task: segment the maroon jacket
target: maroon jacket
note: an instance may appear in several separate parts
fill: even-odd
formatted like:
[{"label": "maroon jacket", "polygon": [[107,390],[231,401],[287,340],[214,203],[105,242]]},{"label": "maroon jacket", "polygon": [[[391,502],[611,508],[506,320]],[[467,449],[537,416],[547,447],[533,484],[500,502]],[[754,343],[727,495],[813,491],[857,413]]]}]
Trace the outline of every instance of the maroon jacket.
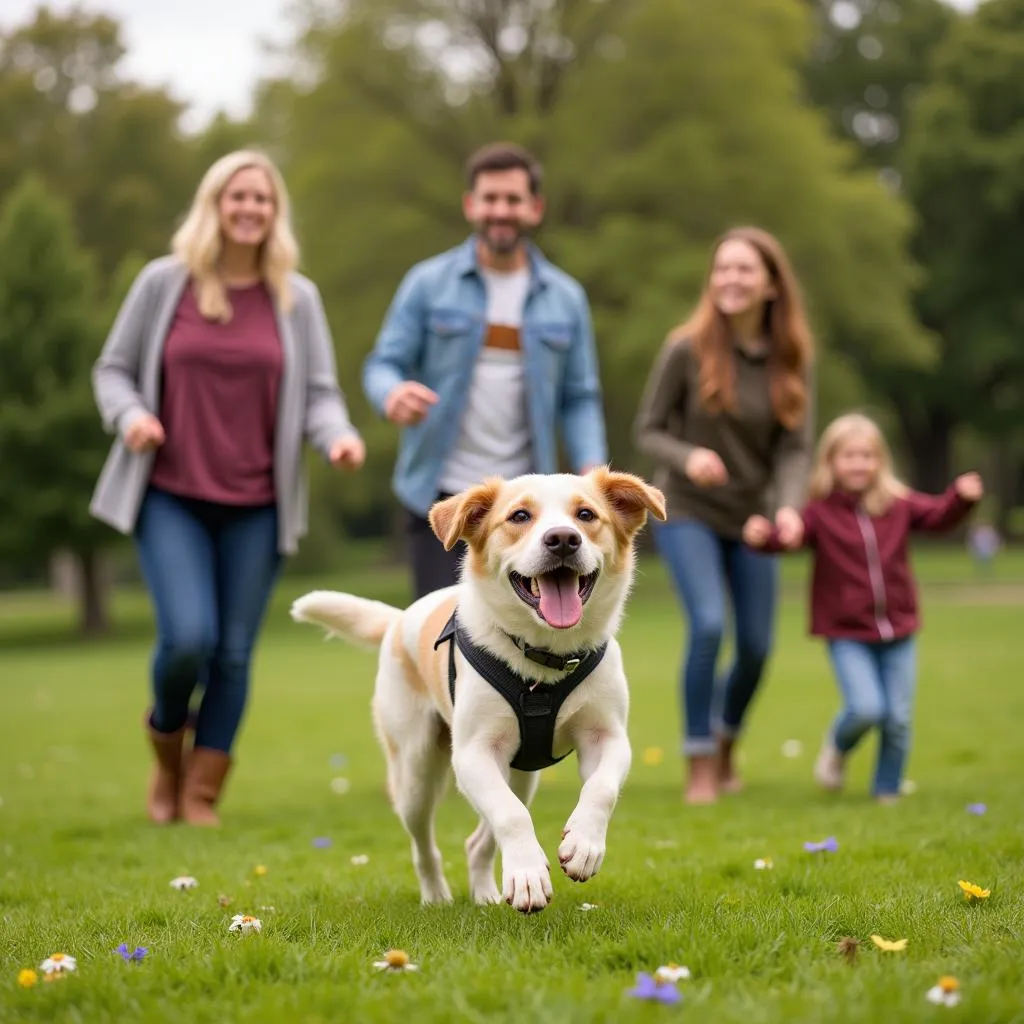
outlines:
[{"label": "maroon jacket", "polygon": [[[912,531],[938,532],[950,529],[972,512],[973,504],[962,499],[951,486],[941,497],[912,492],[906,498],[897,499],[883,515],[872,517],[860,508],[857,497],[837,490],[823,499],[810,500],[802,512],[805,528],[803,545],[813,550],[813,573],[811,587],[811,634],[836,639],[849,639],[866,642],[897,639],[913,634],[920,626],[916,589],[909,562],[908,540]],[[776,530],[762,551],[781,551]]]}]

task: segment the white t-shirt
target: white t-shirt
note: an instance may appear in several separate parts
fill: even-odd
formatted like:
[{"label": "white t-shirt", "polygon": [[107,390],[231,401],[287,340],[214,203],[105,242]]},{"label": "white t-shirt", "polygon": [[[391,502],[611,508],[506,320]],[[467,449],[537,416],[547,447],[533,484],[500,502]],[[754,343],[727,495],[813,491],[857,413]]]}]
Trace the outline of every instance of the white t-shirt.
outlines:
[{"label": "white t-shirt", "polygon": [[527,414],[523,361],[520,343],[523,309],[530,279],[528,267],[510,273],[481,269],[487,293],[487,334],[474,369],[457,440],[439,480],[439,490],[453,494],[477,483],[488,476],[498,475],[507,479],[532,471],[532,456]]}]

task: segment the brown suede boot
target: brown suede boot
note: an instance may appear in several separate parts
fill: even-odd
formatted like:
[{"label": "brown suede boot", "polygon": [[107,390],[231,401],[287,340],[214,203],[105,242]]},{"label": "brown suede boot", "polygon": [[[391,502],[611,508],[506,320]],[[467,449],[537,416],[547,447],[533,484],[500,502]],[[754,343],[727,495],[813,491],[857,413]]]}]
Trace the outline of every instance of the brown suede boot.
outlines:
[{"label": "brown suede boot", "polygon": [[160,824],[167,824],[179,818],[180,812],[179,795],[183,770],[183,742],[186,731],[184,727],[172,733],[162,733],[153,729],[148,712],[145,718],[145,725],[155,757],[155,763],[147,795],[147,812],[151,821]]},{"label": "brown suede boot", "polygon": [[718,782],[720,790],[726,793],[737,793],[742,790],[743,784],[736,770],[734,750],[735,738],[719,735],[717,739],[718,746],[717,761]]},{"label": "brown suede boot", "polygon": [[718,790],[718,759],[716,754],[708,755],[692,755],[688,757],[688,775],[684,798],[688,804],[709,804],[717,802]]},{"label": "brown suede boot", "polygon": [[225,780],[231,766],[231,757],[222,751],[203,747],[194,747],[190,754],[181,793],[181,816],[187,824],[205,826],[216,826],[220,824],[214,808],[221,795]]}]

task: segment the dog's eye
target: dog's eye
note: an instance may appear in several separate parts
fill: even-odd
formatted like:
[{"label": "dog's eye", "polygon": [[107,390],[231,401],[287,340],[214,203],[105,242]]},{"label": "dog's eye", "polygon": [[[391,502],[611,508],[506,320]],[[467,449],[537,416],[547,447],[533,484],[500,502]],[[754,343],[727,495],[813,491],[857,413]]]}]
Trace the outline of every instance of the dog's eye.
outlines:
[{"label": "dog's eye", "polygon": [[508,521],[517,524],[523,524],[529,522],[531,518],[530,512],[523,508],[515,510],[508,518]]},{"label": "dog's eye", "polygon": [[577,511],[577,519],[583,522],[594,522],[597,518],[596,514],[591,508],[583,507]]}]

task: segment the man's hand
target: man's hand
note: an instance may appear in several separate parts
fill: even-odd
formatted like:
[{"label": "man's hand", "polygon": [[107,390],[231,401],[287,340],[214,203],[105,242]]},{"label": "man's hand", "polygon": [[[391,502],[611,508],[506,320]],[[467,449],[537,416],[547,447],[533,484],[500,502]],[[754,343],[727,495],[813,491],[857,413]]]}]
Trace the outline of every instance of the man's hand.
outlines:
[{"label": "man's hand", "polygon": [[710,449],[699,447],[693,450],[687,458],[684,469],[687,475],[694,483],[701,487],[721,486],[727,482],[729,478],[726,468],[719,455]]},{"label": "man's hand", "polygon": [[366,454],[365,445],[361,438],[354,434],[347,434],[332,443],[329,453],[329,460],[332,466],[339,469],[353,471],[359,469],[364,463]]},{"label": "man's hand", "polygon": [[953,484],[958,495],[962,500],[973,503],[980,501],[984,494],[984,487],[982,479],[977,472],[969,472],[958,477]]},{"label": "man's hand", "polygon": [[765,546],[772,532],[772,524],[767,518],[761,515],[752,515],[746,522],[743,529],[743,541],[752,548],[761,548]]},{"label": "man's hand", "polygon": [[779,543],[785,548],[791,550],[799,547],[803,541],[804,531],[804,524],[799,512],[790,507],[783,507],[776,512],[775,525],[778,533]]},{"label": "man's hand", "polygon": [[124,434],[124,443],[130,451],[137,454],[153,450],[161,446],[165,441],[165,433],[161,423],[156,417],[149,413],[143,413],[132,420]]},{"label": "man's hand", "polygon": [[408,380],[400,383],[394,387],[385,400],[384,411],[388,420],[400,426],[412,425],[421,421],[438,401],[438,396],[434,391],[417,381]]}]

